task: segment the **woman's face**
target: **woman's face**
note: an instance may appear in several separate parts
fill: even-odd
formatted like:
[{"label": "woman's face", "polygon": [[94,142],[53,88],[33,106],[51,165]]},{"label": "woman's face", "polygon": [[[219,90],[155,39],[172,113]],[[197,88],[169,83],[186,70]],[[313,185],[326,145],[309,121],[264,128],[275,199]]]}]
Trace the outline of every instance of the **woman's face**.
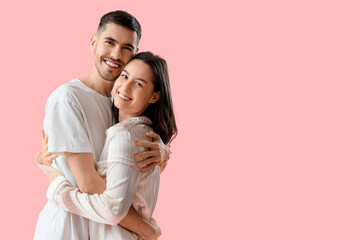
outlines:
[{"label": "woman's face", "polygon": [[153,74],[151,68],[145,63],[138,59],[136,59],[129,62],[125,67],[116,81],[113,88],[112,92],[114,100],[114,104],[119,110],[119,121],[122,121],[128,118],[133,117],[140,116],[148,106],[149,104],[154,103],[158,100],[159,96],[159,92],[154,92],[153,78]]}]

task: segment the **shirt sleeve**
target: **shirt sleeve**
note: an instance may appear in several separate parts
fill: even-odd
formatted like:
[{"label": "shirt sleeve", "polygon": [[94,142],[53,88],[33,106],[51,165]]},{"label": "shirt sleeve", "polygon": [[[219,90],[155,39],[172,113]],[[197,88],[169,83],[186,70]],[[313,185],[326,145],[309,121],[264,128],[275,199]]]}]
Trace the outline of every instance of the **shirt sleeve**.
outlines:
[{"label": "shirt sleeve", "polygon": [[46,113],[44,123],[44,130],[49,134],[48,149],[49,152],[55,154],[62,154],[65,152],[81,153],[82,152],[92,152],[90,141],[86,129],[86,124],[82,112],[81,107],[77,104],[76,99],[72,99],[71,97],[65,96],[64,99],[57,101],[50,102],[46,107]]},{"label": "shirt sleeve", "polygon": [[48,199],[56,204],[60,207],[69,212],[83,216],[97,222],[107,224],[116,225],[120,222],[122,218],[126,216],[134,198],[140,179],[140,172],[133,157],[134,156],[136,147],[135,142],[132,138],[130,133],[127,132],[116,133],[107,140],[110,144],[106,144],[108,153],[107,165],[106,190],[101,194],[90,195],[86,193],[81,193],[78,188],[73,187],[64,177],[57,177],[50,185],[47,192]]}]

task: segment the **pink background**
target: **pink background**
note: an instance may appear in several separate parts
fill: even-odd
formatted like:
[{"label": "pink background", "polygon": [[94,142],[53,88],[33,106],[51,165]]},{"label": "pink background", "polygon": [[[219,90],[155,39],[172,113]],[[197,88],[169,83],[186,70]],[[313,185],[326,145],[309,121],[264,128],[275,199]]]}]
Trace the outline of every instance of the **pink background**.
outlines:
[{"label": "pink background", "polygon": [[32,239],[38,215],[46,201],[47,179],[35,165],[33,158],[41,144],[40,133],[47,96],[59,85],[87,73],[92,66],[93,58],[89,48],[89,40],[103,14],[114,9],[124,9],[135,15],[142,24],[143,36],[140,45],[141,50],[150,50],[164,57],[168,62],[179,130],[179,134],[172,147],[173,153],[170,164],[162,177],[160,193],[155,216],[163,231],[162,239],[285,239],[360,239],[359,148],[360,141],[359,86],[360,43],[359,26],[360,18],[358,1],[209,1],[80,1],[12,1],[0,3],[1,102],[2,118],[1,123],[2,161],[0,210],[2,217],[1,239]]}]

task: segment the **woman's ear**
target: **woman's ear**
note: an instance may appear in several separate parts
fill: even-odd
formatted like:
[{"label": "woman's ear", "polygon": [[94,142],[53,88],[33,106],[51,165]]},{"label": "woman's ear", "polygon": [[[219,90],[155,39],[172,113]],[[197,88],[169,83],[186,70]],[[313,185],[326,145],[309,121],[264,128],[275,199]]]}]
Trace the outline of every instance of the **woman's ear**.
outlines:
[{"label": "woman's ear", "polygon": [[160,92],[155,92],[153,96],[150,101],[151,104],[155,103],[159,100],[160,96]]},{"label": "woman's ear", "polygon": [[97,38],[96,34],[93,34],[90,41],[90,47],[91,51],[94,51],[95,49]]}]

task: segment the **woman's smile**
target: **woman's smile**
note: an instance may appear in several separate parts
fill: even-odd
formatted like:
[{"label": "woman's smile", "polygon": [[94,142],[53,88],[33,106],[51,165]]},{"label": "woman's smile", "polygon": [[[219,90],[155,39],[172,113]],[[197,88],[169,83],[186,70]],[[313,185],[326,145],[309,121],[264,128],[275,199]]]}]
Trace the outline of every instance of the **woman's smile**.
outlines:
[{"label": "woman's smile", "polygon": [[118,92],[118,96],[122,99],[126,101],[132,100],[133,99],[125,95],[120,92]]}]

